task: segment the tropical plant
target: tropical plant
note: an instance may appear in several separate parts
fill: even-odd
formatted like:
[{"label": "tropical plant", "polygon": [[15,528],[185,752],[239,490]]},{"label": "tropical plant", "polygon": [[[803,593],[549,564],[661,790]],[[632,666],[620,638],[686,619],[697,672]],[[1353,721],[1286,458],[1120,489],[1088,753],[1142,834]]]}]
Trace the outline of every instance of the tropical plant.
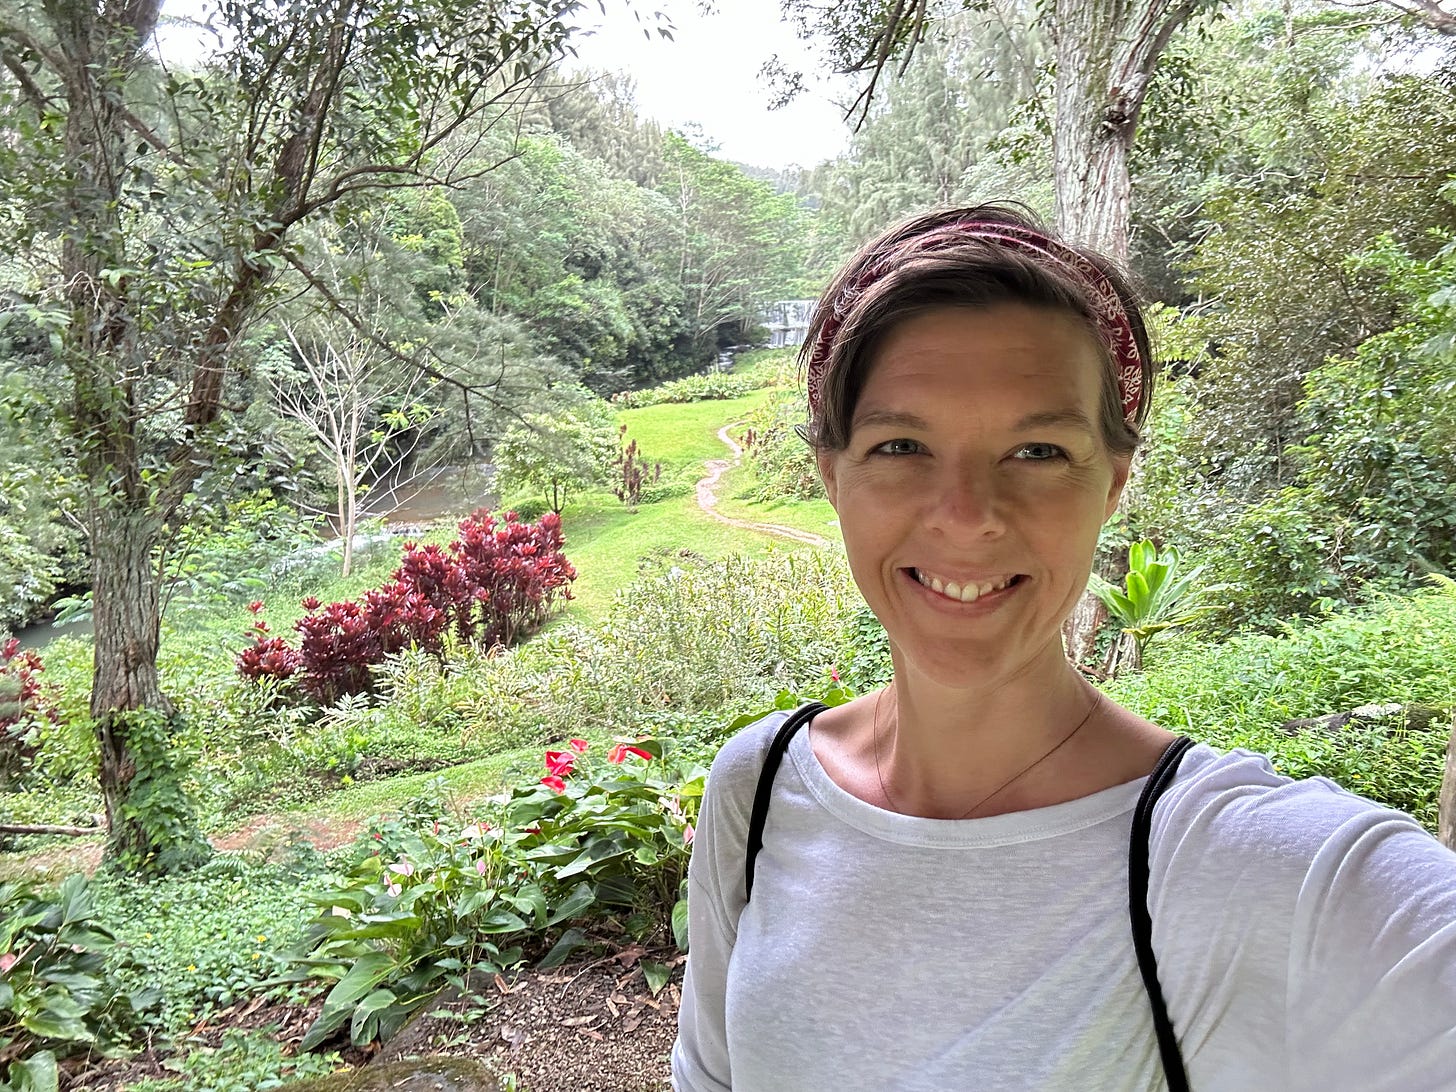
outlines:
[{"label": "tropical plant", "polygon": [[156,990],[142,989],[123,996],[108,975],[107,962],[115,946],[115,936],[96,920],[87,879],[79,873],[66,878],[58,890],[50,891],[30,882],[0,884],[0,1059],[10,1060],[8,1077],[0,1077],[0,1086],[20,1092],[54,1092],[57,1087],[56,1051],[109,1045],[131,1017],[155,1004]]},{"label": "tropical plant", "polygon": [[1204,602],[1206,597],[1224,589],[1226,585],[1198,586],[1197,582],[1207,566],[1200,565],[1180,573],[1182,559],[1176,547],[1170,546],[1160,552],[1149,539],[1131,544],[1128,553],[1129,570],[1121,590],[1093,572],[1088,586],[1121,626],[1122,635],[1110,651],[1105,667],[1109,677],[1126,668],[1140,670],[1147,645],[1158,633],[1187,624],[1209,611],[1220,609],[1219,605]]},{"label": "tropical plant", "polygon": [[[577,573],[564,554],[560,517],[552,512],[536,523],[521,523],[511,511],[499,522],[483,509],[458,523],[459,538],[447,546],[407,543],[401,565],[383,587],[366,591],[359,599],[323,605],[315,596],[302,601],[309,613],[294,624],[301,637],[296,651],[259,619],[250,630],[254,642],[237,656],[238,673],[253,679],[298,680],[304,693],[317,704],[328,705],[344,695],[372,692],[374,686],[372,670],[388,656],[415,645],[440,655],[448,633],[460,641],[507,646],[542,625],[559,596],[570,599],[569,585]],[[256,600],[249,608],[258,614],[264,605]]]},{"label": "tropical plant", "polygon": [[[406,806],[400,819],[373,828],[346,873],[315,899],[321,910],[297,953],[301,971],[290,978],[323,977],[336,980],[300,1047],[311,1050],[346,1025],[355,1045],[391,1036],[411,1013],[448,983],[462,988],[471,971],[496,973],[544,951],[543,966],[555,966],[588,940],[585,930],[570,923],[604,913],[624,915],[629,931],[641,939],[673,937],[686,947],[686,872],[695,816],[707,774],[700,766],[681,767],[662,760],[662,745],[654,740],[618,740],[601,761],[587,758],[593,744],[580,738],[545,754],[545,775],[515,788],[504,804],[483,817],[453,818],[439,799],[423,798]],[[644,972],[655,989],[667,980],[667,966],[644,960]]]}]

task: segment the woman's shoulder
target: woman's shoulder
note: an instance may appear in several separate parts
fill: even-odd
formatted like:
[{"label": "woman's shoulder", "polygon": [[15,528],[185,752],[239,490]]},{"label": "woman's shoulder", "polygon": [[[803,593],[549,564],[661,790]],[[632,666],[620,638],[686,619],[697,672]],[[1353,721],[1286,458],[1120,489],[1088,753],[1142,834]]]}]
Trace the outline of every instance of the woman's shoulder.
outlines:
[{"label": "woman's shoulder", "polygon": [[714,793],[735,797],[746,795],[751,799],[775,735],[795,710],[776,710],[742,727],[722,745],[711,763],[708,781]]},{"label": "woman's shoulder", "polygon": [[1154,813],[1151,835],[1153,861],[1183,871],[1195,868],[1206,877],[1259,874],[1266,882],[1300,884],[1322,860],[1343,857],[1357,844],[1380,845],[1382,856],[1438,857],[1446,852],[1411,816],[1360,796],[1323,777],[1296,779],[1278,773],[1267,756],[1239,748],[1223,753],[1199,744],[1186,753],[1178,775]]}]

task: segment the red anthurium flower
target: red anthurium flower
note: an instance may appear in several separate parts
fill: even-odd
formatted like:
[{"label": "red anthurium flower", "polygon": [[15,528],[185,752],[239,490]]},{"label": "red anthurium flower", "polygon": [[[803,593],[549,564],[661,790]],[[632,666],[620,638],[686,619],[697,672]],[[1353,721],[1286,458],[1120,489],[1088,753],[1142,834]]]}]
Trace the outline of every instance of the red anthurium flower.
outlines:
[{"label": "red anthurium flower", "polygon": [[545,764],[548,771],[551,775],[561,777],[568,776],[573,772],[576,756],[569,752],[547,751],[545,755]]},{"label": "red anthurium flower", "polygon": [[583,754],[589,749],[589,741],[579,738],[573,738],[568,741],[569,748],[578,754]]},{"label": "red anthurium flower", "polygon": [[833,682],[837,684],[841,681],[840,675],[836,667],[830,670],[830,675]]},{"label": "red anthurium flower", "polygon": [[652,760],[652,755],[642,748],[626,744],[617,744],[609,751],[608,761],[614,764],[621,764],[629,754],[633,755],[648,761]]},{"label": "red anthurium flower", "polygon": [[564,793],[566,788],[565,781],[559,776],[549,775],[540,779],[540,783],[545,785],[553,791],[558,794]]}]

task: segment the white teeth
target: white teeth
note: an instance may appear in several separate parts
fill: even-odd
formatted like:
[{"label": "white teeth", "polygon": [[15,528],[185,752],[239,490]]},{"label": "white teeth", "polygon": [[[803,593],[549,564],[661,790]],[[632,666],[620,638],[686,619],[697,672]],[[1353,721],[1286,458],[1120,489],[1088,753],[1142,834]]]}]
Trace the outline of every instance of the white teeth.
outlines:
[{"label": "white teeth", "polygon": [[982,584],[968,583],[962,586],[953,581],[948,582],[915,570],[915,574],[918,581],[938,593],[965,603],[970,603],[987,594],[1004,589],[1010,584],[1012,577],[999,581],[989,581]]}]

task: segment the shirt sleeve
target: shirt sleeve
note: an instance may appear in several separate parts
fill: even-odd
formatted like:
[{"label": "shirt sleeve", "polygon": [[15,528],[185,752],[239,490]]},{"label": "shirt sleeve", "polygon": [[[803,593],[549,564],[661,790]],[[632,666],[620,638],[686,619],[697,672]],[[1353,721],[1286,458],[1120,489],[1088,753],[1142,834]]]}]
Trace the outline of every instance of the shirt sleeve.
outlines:
[{"label": "shirt sleeve", "polygon": [[1320,1090],[1348,1088],[1371,1092],[1412,1092],[1456,1088],[1456,856],[1401,813],[1372,809],[1347,819],[1328,836],[1315,854],[1296,899],[1289,967],[1289,1088]]},{"label": "shirt sleeve", "polygon": [[1408,816],[1360,798],[1321,778],[1295,782],[1276,774],[1263,757],[1236,751],[1177,781],[1154,816],[1153,871],[1162,881],[1149,894],[1160,973],[1193,1088],[1274,1087],[1302,1092],[1431,1092],[1456,1089],[1456,857]]},{"label": "shirt sleeve", "polygon": [[731,1084],[725,1017],[727,974],[737,934],[737,922],[744,906],[744,856],[751,799],[762,765],[765,722],[760,722],[728,742],[714,760],[698,817],[689,869],[689,951],[679,1015],[678,1035],[672,1051],[672,1079],[675,1092],[729,1092]]}]

